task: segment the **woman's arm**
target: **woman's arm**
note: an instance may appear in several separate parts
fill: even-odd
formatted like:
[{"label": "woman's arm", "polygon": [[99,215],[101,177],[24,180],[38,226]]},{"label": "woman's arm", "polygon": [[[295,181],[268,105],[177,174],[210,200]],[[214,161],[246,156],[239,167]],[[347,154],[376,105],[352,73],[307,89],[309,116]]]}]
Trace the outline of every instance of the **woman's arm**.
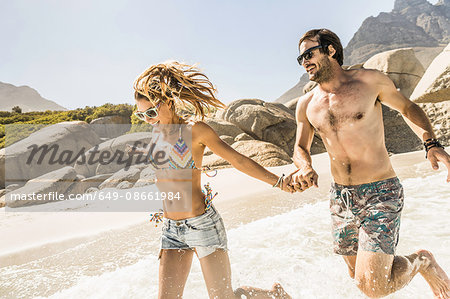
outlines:
[{"label": "woman's arm", "polygon": [[[251,159],[241,154],[219,138],[219,137],[216,133],[210,126],[203,122],[197,122],[193,127],[193,133],[200,144],[207,146],[210,150],[230,163],[236,169],[248,175],[265,182],[271,185],[275,185],[279,179],[279,177],[266,169]],[[279,187],[285,191],[292,191],[288,186],[287,188],[287,183],[284,179],[281,185]]]}]

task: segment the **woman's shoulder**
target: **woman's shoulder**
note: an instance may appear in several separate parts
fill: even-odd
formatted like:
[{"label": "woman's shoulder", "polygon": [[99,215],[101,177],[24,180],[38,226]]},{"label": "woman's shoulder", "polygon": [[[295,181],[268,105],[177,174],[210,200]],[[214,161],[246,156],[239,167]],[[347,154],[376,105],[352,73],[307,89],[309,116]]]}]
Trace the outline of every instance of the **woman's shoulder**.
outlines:
[{"label": "woman's shoulder", "polygon": [[196,140],[203,144],[216,138],[218,138],[216,133],[214,129],[205,122],[201,120],[196,120],[192,125],[192,136],[193,140]]},{"label": "woman's shoulder", "polygon": [[191,121],[187,123],[192,126],[192,131],[201,132],[207,130],[213,130],[207,123],[202,120],[194,120],[196,121]]}]

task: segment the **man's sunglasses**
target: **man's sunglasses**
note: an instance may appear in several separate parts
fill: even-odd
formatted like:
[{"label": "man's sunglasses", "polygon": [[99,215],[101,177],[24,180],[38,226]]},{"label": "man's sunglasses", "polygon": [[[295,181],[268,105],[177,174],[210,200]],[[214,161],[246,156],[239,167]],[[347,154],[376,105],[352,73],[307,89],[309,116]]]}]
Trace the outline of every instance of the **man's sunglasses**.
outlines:
[{"label": "man's sunglasses", "polygon": [[146,117],[152,119],[150,118],[154,118],[158,116],[158,109],[162,103],[163,102],[159,102],[156,106],[150,108],[143,112],[140,112],[138,111],[133,114],[141,120],[145,120]]},{"label": "man's sunglasses", "polygon": [[310,48],[306,50],[300,55],[297,58],[297,60],[300,66],[302,66],[303,61],[306,60],[310,60],[313,56],[313,55],[312,51],[316,49],[321,48],[327,47],[327,45],[319,45]]}]

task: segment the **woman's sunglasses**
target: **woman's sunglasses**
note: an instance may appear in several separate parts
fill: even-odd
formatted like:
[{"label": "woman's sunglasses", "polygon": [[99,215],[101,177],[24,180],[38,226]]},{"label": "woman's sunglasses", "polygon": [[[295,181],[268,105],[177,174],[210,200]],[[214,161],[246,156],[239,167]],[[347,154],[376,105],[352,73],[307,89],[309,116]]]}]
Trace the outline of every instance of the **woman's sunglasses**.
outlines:
[{"label": "woman's sunglasses", "polygon": [[297,57],[297,61],[301,67],[304,60],[309,60],[313,57],[313,53],[312,51],[319,48],[326,47],[326,45],[319,45],[310,48],[304,51],[304,53],[303,53]]},{"label": "woman's sunglasses", "polygon": [[146,117],[152,119],[150,118],[154,118],[158,116],[158,109],[162,103],[163,102],[159,102],[156,106],[150,108],[143,112],[140,112],[138,111],[133,114],[141,120],[145,120]]}]

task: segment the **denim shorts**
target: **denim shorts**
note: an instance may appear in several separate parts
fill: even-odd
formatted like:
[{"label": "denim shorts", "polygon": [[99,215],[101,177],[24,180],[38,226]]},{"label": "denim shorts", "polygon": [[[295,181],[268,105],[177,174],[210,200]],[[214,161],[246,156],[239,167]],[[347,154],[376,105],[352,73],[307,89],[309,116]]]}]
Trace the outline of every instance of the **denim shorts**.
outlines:
[{"label": "denim shorts", "polygon": [[207,256],[220,248],[220,249],[227,250],[227,238],[223,220],[212,204],[211,207],[203,214],[196,217],[180,220],[175,220],[164,218],[161,241],[161,249],[176,249],[180,250],[189,249],[195,249],[199,259]]},{"label": "denim shorts", "polygon": [[333,229],[334,249],[335,253],[343,255],[356,255],[358,248],[366,251],[381,252],[386,254],[393,255],[397,245],[399,236],[400,220],[401,212],[403,208],[404,198],[403,188],[398,178],[392,178],[384,180],[360,185],[345,186],[333,183],[331,190],[330,207]]}]

